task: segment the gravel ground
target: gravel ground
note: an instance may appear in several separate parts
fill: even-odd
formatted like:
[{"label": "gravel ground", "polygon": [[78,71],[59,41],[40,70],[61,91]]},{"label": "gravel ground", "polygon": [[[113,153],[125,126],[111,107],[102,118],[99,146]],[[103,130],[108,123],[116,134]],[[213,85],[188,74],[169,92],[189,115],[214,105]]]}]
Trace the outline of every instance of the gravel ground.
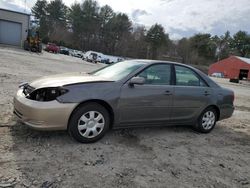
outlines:
[{"label": "gravel ground", "polygon": [[12,100],[18,84],[24,81],[29,81],[42,76],[58,73],[82,71],[89,71],[101,66],[85,62],[80,59],[62,55],[46,53],[40,54],[26,52],[19,49],[13,49],[5,47],[0,47],[0,187],[40,187],[44,188],[55,187],[143,187],[250,187],[250,86],[242,84],[233,84],[223,79],[215,79],[218,83],[235,91],[236,97],[235,102],[236,110],[233,116],[229,119],[219,122],[214,130],[209,134],[198,134],[187,127],[173,126],[175,127],[112,130],[99,142],[92,144],[80,144],[71,139],[65,131],[47,132],[34,131],[16,121],[12,114]]}]

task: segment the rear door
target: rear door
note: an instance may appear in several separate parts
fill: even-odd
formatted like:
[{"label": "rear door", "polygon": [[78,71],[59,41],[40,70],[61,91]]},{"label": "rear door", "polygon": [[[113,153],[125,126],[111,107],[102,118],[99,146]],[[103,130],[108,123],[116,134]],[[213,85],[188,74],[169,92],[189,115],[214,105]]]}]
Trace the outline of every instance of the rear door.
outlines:
[{"label": "rear door", "polygon": [[175,65],[175,72],[176,84],[174,88],[174,91],[173,108],[171,121],[178,122],[182,123],[194,121],[197,117],[202,109],[204,109],[208,104],[209,103],[212,90],[208,86],[195,71],[187,67],[179,65]]},{"label": "rear door", "polygon": [[173,92],[173,85],[171,85],[171,73],[171,65],[165,63],[163,64],[155,64],[148,67],[136,76],[145,78],[145,84],[139,85],[130,86],[129,82],[123,85],[121,89],[121,93],[119,103],[120,115],[120,119],[121,125],[131,124],[136,125],[137,124],[145,125],[149,124],[156,125],[158,121],[160,123],[170,120]]}]

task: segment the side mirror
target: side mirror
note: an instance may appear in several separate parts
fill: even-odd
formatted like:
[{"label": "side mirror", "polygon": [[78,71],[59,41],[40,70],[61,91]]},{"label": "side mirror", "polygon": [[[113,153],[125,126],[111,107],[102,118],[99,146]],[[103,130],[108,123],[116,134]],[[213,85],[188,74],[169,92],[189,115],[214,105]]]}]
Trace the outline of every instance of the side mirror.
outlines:
[{"label": "side mirror", "polygon": [[145,82],[145,78],[141,77],[134,77],[130,80],[129,85],[131,85],[132,86],[136,84],[139,85],[143,85]]}]

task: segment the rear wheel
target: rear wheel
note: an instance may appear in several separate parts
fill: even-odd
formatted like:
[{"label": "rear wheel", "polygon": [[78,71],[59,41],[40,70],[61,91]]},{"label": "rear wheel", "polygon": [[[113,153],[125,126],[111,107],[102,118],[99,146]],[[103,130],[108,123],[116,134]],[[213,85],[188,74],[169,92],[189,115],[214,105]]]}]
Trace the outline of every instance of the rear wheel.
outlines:
[{"label": "rear wheel", "polygon": [[42,51],[42,44],[40,42],[38,45],[38,52],[41,53]]},{"label": "rear wheel", "polygon": [[108,129],[109,127],[110,119],[108,111],[102,106],[97,103],[88,103],[77,108],[73,113],[69,122],[68,129],[69,132],[72,137],[78,141],[83,143],[87,143],[94,142],[102,138]]},{"label": "rear wheel", "polygon": [[208,133],[215,127],[217,119],[217,111],[212,107],[208,107],[210,108],[206,108],[201,114],[198,120],[196,126],[195,124],[195,129],[200,132],[203,133]]}]

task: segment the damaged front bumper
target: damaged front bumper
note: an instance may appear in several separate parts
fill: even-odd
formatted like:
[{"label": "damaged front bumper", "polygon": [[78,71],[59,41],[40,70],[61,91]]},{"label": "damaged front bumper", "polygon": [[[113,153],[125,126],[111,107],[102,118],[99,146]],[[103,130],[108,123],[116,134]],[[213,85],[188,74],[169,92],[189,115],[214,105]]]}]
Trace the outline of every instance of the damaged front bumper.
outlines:
[{"label": "damaged front bumper", "polygon": [[20,89],[19,89],[15,97],[14,98],[14,113],[22,122],[35,129],[42,130],[66,130],[67,128],[68,121],[71,113],[77,105],[76,103],[60,103],[56,100],[48,101],[39,101],[31,100],[26,98],[22,88]]}]

